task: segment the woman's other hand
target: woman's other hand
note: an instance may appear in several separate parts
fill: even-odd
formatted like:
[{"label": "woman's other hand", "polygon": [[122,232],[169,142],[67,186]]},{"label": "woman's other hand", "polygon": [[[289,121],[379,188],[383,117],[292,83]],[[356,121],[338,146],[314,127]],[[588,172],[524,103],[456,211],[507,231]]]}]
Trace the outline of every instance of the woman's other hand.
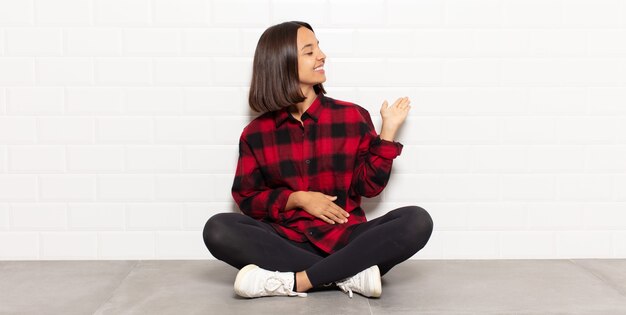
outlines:
[{"label": "woman's other hand", "polygon": [[398,98],[391,106],[388,106],[388,102],[385,100],[382,105],[380,111],[382,119],[382,124],[380,137],[384,140],[393,141],[394,138],[397,131],[404,122],[406,118],[411,107],[410,105],[410,101],[408,97]]},{"label": "woman's other hand", "polygon": [[295,195],[295,204],[310,214],[330,224],[340,223],[346,223],[349,216],[349,213],[334,203],[338,196],[330,196],[320,192],[306,191],[300,191],[290,194],[290,200],[291,196]]}]

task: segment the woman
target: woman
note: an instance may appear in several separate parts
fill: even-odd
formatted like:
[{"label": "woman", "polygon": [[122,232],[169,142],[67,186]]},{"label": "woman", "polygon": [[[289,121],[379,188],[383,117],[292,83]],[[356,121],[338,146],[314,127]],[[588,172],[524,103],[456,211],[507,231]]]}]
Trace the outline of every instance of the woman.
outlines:
[{"label": "woman", "polygon": [[264,113],[244,127],[239,144],[239,158],[231,194],[244,215],[237,213],[220,213],[210,218],[205,226],[203,234],[205,244],[213,256],[239,269],[234,286],[235,292],[242,297],[281,296],[305,296],[307,290],[338,287],[352,297],[354,291],[366,297],[379,297],[382,291],[380,278],[395,265],[409,258],[425,246],[432,232],[433,222],[426,210],[416,206],[408,206],[393,210],[381,217],[367,221],[360,205],[362,197],[375,197],[388,183],[393,159],[400,155],[403,145],[393,140],[410,109],[408,98],[400,98],[390,107],[385,100],[381,108],[382,123],[381,134],[377,134],[367,110],[355,104],[326,97],[322,83],[326,80],[323,66],[326,58],[310,24],[294,21],[271,26],[262,34],[255,51],[249,101],[252,110]]}]

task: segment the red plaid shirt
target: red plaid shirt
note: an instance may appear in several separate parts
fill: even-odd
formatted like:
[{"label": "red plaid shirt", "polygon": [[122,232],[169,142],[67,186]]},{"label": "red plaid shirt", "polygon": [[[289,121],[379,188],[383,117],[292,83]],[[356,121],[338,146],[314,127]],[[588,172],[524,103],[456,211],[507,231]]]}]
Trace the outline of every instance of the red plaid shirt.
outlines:
[{"label": "red plaid shirt", "polygon": [[[262,114],[245,127],[240,138],[238,163],[232,189],[232,195],[242,212],[258,220],[271,224],[278,233],[291,240],[299,242],[309,241],[325,252],[332,253],[346,245],[351,231],[358,224],[367,221],[361,205],[361,196],[373,197],[379,194],[387,184],[391,171],[393,159],[400,155],[403,144],[380,139],[375,130],[369,112],[359,105],[330,98],[320,93],[301,118],[302,124],[292,116],[286,108]],[[296,191],[314,191],[337,197],[335,203],[350,213],[347,224],[330,224],[311,215],[301,208],[285,209],[290,194]]]}]

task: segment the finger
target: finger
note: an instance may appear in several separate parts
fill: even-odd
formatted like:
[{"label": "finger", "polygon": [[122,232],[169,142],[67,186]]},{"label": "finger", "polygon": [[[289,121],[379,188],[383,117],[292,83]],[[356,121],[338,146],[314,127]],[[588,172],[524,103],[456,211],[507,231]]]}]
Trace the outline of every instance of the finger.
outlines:
[{"label": "finger", "polygon": [[396,106],[402,102],[403,98],[398,98],[391,107],[392,107]]},{"label": "finger", "polygon": [[325,197],[330,200],[336,200],[337,198],[337,196],[333,196],[327,195],[324,194]]},{"label": "finger", "polygon": [[347,222],[347,218],[349,215],[342,209],[338,207],[332,207],[327,210],[334,215],[339,221],[336,222],[343,223]]},{"label": "finger", "polygon": [[333,204],[333,207],[338,213],[340,215],[347,218],[348,216],[349,218],[349,213],[342,208],[335,204]]},{"label": "finger", "polygon": [[406,107],[409,103],[410,105],[410,99],[409,101],[408,97],[404,97],[406,98],[403,98],[403,100],[400,105],[402,108]]},{"label": "finger", "polygon": [[336,223],[332,220],[331,220],[324,215],[320,215],[320,217],[318,217],[327,223],[331,224],[335,224]]},{"label": "finger", "polygon": [[386,110],[388,108],[388,104],[387,100],[385,100],[382,105],[381,107],[381,111],[384,110]]},{"label": "finger", "polygon": [[331,208],[328,208],[324,215],[325,216],[330,219],[337,223],[344,223],[345,218],[340,217],[339,213],[335,210]]}]

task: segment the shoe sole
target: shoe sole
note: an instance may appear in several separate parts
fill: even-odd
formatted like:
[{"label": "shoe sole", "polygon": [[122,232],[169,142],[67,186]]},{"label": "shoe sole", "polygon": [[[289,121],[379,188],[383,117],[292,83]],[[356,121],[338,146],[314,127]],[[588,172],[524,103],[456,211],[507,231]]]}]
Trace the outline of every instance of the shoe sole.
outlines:
[{"label": "shoe sole", "polygon": [[235,280],[234,286],[234,290],[236,294],[242,297],[250,298],[251,296],[246,295],[243,291],[238,289],[241,287],[241,283],[245,277],[248,272],[253,269],[258,268],[258,266],[253,264],[249,264],[242,268],[238,273]]},{"label": "shoe sole", "polygon": [[370,287],[373,288],[371,297],[375,297],[377,298],[381,296],[382,290],[380,271],[377,265],[374,265],[375,268],[373,268],[374,270],[375,276],[369,279],[370,281]]}]

